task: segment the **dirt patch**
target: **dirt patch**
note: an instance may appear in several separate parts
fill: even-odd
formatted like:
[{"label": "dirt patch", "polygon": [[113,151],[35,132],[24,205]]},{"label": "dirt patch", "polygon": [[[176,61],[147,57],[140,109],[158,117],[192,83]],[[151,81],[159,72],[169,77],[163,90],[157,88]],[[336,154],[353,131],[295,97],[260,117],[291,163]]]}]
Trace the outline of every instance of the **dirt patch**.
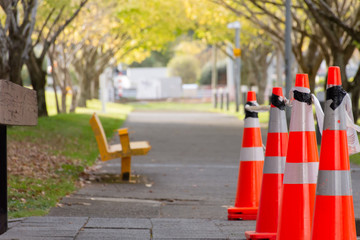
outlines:
[{"label": "dirt patch", "polygon": [[46,144],[23,141],[8,140],[8,168],[9,174],[13,175],[36,178],[39,179],[46,179],[50,177],[56,177],[56,171],[59,170],[61,171],[64,164],[75,165],[79,165],[80,161],[78,161],[59,155],[54,155],[55,148]]}]

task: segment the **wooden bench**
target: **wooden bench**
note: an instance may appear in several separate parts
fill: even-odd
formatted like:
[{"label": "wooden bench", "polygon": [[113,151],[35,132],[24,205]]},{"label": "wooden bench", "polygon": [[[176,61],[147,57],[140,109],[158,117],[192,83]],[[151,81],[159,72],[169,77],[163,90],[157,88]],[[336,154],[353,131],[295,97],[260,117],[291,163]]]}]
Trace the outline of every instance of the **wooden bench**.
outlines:
[{"label": "wooden bench", "polygon": [[101,123],[95,112],[89,122],[94,132],[102,161],[105,161],[118,158],[121,158],[121,174],[122,180],[128,181],[130,179],[131,163],[131,156],[138,155],[146,155],[151,148],[150,144],[146,141],[130,142],[127,128],[117,129],[120,140],[120,144],[108,145],[107,141],[106,136]]},{"label": "wooden bench", "polygon": [[7,186],[7,125],[17,125],[32,126],[37,125],[38,110],[36,92],[33,90],[22,87],[9,81],[0,79],[0,234],[6,232],[8,228]]}]

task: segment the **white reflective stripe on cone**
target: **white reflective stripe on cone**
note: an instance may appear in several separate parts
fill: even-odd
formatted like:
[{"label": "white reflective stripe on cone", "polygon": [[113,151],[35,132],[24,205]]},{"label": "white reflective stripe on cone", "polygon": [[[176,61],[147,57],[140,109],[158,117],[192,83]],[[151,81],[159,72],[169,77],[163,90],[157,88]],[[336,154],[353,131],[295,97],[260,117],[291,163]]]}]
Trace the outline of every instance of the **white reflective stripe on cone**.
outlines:
[{"label": "white reflective stripe on cone", "polygon": [[352,194],[351,175],[349,170],[319,170],[319,173],[317,186],[316,195],[329,196],[351,196]]},{"label": "white reflective stripe on cone", "polygon": [[293,104],[292,108],[290,124],[290,132],[299,131],[315,131],[315,126],[313,116],[313,112],[312,105],[308,105],[307,103],[301,102],[294,100],[292,104]]},{"label": "white reflective stripe on cone", "polygon": [[260,119],[256,118],[249,117],[244,120],[245,121],[244,128],[258,128],[260,127],[259,120]]},{"label": "white reflective stripe on cone", "polygon": [[317,162],[310,162],[306,163],[286,163],[285,166],[284,180],[284,184],[316,184],[317,180],[318,171],[319,163]]},{"label": "white reflective stripe on cone", "polygon": [[269,126],[268,131],[270,133],[279,132],[283,133],[286,132],[286,133],[288,132],[285,111],[275,107],[276,108],[272,107],[270,110]]},{"label": "white reflective stripe on cone", "polygon": [[264,159],[264,152],[262,147],[242,147],[240,153],[240,161],[263,161]]},{"label": "white reflective stripe on cone", "polygon": [[282,174],[284,173],[286,157],[276,156],[269,157],[267,155],[265,158],[263,174]]},{"label": "white reflective stripe on cone", "polygon": [[324,125],[323,130],[346,130],[346,121],[344,101],[345,100],[344,98],[342,102],[334,111],[330,106],[333,102],[334,101],[330,99],[325,102],[325,112]]}]

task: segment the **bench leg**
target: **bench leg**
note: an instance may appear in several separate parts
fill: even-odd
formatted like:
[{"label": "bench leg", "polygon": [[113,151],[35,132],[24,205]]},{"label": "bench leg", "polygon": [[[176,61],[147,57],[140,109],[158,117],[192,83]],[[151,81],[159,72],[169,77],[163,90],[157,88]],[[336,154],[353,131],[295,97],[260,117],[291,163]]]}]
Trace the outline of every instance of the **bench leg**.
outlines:
[{"label": "bench leg", "polygon": [[130,177],[131,167],[131,157],[123,157],[121,160],[121,177],[123,181],[129,181]]}]

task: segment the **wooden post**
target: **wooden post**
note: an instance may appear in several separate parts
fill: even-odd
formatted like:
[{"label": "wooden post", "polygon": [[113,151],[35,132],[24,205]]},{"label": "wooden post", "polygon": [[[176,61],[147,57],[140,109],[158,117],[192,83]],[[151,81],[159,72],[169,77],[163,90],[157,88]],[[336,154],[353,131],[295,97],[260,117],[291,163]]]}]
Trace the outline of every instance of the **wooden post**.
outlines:
[{"label": "wooden post", "polygon": [[218,94],[216,89],[214,89],[213,92],[213,98],[214,104],[214,108],[217,108],[218,102]]},{"label": "wooden post", "polygon": [[7,140],[6,142],[7,136],[7,126],[5,125],[0,125],[0,234],[1,234],[7,231],[8,227],[8,223],[7,218],[8,217],[7,210]]},{"label": "wooden post", "polygon": [[37,125],[38,108],[37,107],[36,93],[34,90],[28,89],[13,83],[6,80],[0,80],[0,235],[8,230],[8,226],[7,195],[7,125],[23,125],[30,126]]}]

